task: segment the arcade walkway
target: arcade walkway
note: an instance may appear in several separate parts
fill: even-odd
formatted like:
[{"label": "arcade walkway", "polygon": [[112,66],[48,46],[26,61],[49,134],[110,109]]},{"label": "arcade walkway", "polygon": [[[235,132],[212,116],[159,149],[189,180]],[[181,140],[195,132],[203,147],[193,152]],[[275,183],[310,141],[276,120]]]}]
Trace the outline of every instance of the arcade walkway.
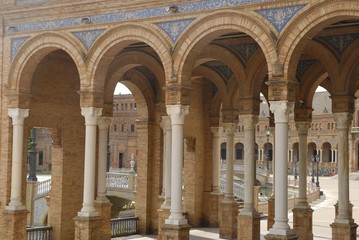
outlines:
[{"label": "arcade walkway", "polygon": [[[316,211],[313,213],[314,233],[314,240],[320,240],[331,239],[331,229],[330,224],[333,223],[334,217],[334,205],[337,200],[338,187],[337,180],[337,176],[332,177],[320,177],[320,185],[324,195],[318,200],[312,204],[312,208]],[[354,173],[350,173],[350,199],[352,204],[354,205],[353,210],[353,217],[356,223],[359,221],[359,171]],[[191,240],[199,240],[220,239],[218,235],[218,229],[208,228],[191,229]],[[112,238],[115,240],[123,240],[128,239],[145,240],[156,239],[156,236],[140,236],[136,236],[117,238]],[[261,220],[261,238],[262,240],[267,233],[266,226],[266,220]],[[290,211],[289,217],[291,228],[292,226],[292,214]],[[307,181],[311,181],[309,177]],[[359,233],[357,236],[359,240]]]}]

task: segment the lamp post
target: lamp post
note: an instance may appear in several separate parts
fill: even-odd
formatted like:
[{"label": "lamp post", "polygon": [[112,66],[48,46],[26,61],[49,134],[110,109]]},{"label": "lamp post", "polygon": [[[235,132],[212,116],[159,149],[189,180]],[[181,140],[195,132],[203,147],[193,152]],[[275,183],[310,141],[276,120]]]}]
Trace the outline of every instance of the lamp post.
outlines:
[{"label": "lamp post", "polygon": [[110,132],[108,128],[107,137],[107,150],[106,163],[107,161],[106,168],[106,172],[109,172],[110,166],[110,154],[111,156],[110,147],[110,142],[109,138]]},{"label": "lamp post", "polygon": [[314,176],[314,164],[316,160],[316,158],[314,154],[313,153],[312,160],[312,183],[316,182],[315,181]]},{"label": "lamp post", "polygon": [[320,157],[318,153],[315,157],[317,167],[316,172],[316,187],[320,187],[319,182],[319,163]]},{"label": "lamp post", "polygon": [[36,129],[34,128],[32,128],[31,133],[31,138],[30,136],[31,141],[30,143],[30,147],[28,151],[29,163],[29,175],[27,179],[29,181],[37,181],[36,170],[36,158],[37,154],[36,145],[37,145],[36,140]]},{"label": "lamp post", "polygon": [[269,171],[269,142],[270,130],[268,126],[265,131],[266,137],[266,158],[265,156],[266,160],[266,168],[268,174]]}]

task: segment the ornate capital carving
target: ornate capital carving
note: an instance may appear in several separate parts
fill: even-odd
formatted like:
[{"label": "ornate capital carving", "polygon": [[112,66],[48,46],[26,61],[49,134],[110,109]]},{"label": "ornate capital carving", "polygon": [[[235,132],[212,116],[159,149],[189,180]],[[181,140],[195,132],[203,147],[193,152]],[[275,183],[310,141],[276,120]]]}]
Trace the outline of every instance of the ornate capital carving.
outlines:
[{"label": "ornate capital carving", "polygon": [[337,126],[336,126],[338,130],[348,130],[353,117],[353,115],[349,113],[345,112],[343,113],[335,113],[334,112],[333,117],[335,121]]},{"label": "ornate capital carving", "polygon": [[306,135],[308,134],[308,130],[310,126],[310,123],[305,121],[301,122],[296,122],[296,127],[298,131],[298,135]]},{"label": "ornate capital carving", "polygon": [[167,114],[170,116],[172,125],[183,125],[184,123],[185,116],[189,113],[189,106],[175,105],[166,105],[167,110]]},{"label": "ornate capital carving", "polygon": [[227,136],[228,135],[234,135],[234,133],[237,127],[237,124],[235,123],[223,123],[223,128]]},{"label": "ornate capital carving", "polygon": [[288,123],[289,121],[289,114],[293,111],[294,107],[294,103],[293,102],[283,101],[270,101],[270,110],[274,115],[274,119],[275,123]]},{"label": "ornate capital carving", "polygon": [[54,128],[49,128],[48,130],[51,132],[52,144],[54,147],[58,147],[61,146],[61,134],[59,130],[60,129]]},{"label": "ornate capital carving", "polygon": [[211,127],[211,131],[213,134],[213,136],[218,137],[220,136],[220,127]]},{"label": "ornate capital carving", "polygon": [[81,114],[84,116],[85,120],[85,125],[97,125],[97,121],[99,116],[101,116],[102,113],[102,109],[101,108],[87,107],[82,107],[81,110]]},{"label": "ornate capital carving", "polygon": [[195,152],[195,147],[196,139],[193,137],[185,137],[185,141],[187,148],[186,147],[187,152]]},{"label": "ornate capital carving", "polygon": [[171,120],[170,116],[162,116],[162,118],[161,116],[162,120],[160,124],[160,127],[165,131],[171,131],[172,127],[171,129]]},{"label": "ornate capital carving", "polygon": [[241,115],[240,118],[243,119],[244,129],[247,130],[251,130],[255,129],[255,127],[258,121],[258,116],[252,115],[253,114],[249,114],[247,115]]},{"label": "ornate capital carving", "polygon": [[99,117],[97,123],[100,130],[106,130],[108,129],[110,124],[111,124],[112,118],[108,117]]},{"label": "ornate capital carving", "polygon": [[24,123],[24,119],[29,116],[29,109],[11,108],[9,108],[8,111],[8,116],[12,118],[12,124],[15,125],[23,125]]}]

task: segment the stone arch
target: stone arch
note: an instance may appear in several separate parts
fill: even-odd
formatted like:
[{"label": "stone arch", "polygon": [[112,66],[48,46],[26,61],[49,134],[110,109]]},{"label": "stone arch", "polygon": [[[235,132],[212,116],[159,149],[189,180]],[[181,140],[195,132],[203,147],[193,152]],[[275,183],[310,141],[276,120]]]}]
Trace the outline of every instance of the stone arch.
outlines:
[{"label": "stone arch", "polygon": [[299,59],[300,55],[309,39],[325,27],[339,21],[345,20],[349,18],[359,18],[359,7],[356,0],[338,1],[331,0],[333,1],[325,1],[314,6],[305,11],[296,18],[284,31],[278,43],[278,47],[279,57],[284,66],[284,79],[290,79],[295,74],[296,66]]},{"label": "stone arch", "polygon": [[343,55],[340,65],[342,68],[340,76],[336,82],[335,80],[336,86],[335,84],[335,89],[342,90],[340,91],[345,92],[351,96],[353,96],[355,93],[359,88],[358,82],[359,70],[358,63],[359,65],[359,40],[356,40],[346,51]]},{"label": "stone arch", "polygon": [[117,26],[105,32],[95,43],[90,50],[88,56],[88,68],[90,81],[87,87],[99,90],[103,90],[104,88],[107,70],[113,59],[122,49],[133,43],[140,42],[147,44],[156,52],[162,63],[166,76],[169,76],[171,72],[171,64],[170,47],[171,43],[165,38],[161,32],[149,25],[141,25],[132,23],[130,24],[126,23]]},{"label": "stone arch", "polygon": [[65,33],[60,33],[49,32],[47,33],[41,34],[31,38],[22,46],[12,62],[8,76],[7,82],[4,84],[8,89],[17,93],[22,93],[29,94],[31,91],[31,78],[38,64],[45,56],[54,51],[60,49],[66,52],[73,60],[78,70],[81,87],[87,80],[86,68],[83,57],[85,49],[81,43],[73,37]]},{"label": "stone arch", "polygon": [[243,32],[247,34],[257,42],[264,53],[265,57],[267,60],[269,72],[272,73],[272,67],[271,63],[277,59],[276,55],[275,44],[268,27],[267,27],[247,13],[230,11],[221,11],[216,13],[215,13],[198,20],[194,23],[183,33],[178,42],[174,51],[174,56],[176,56],[174,64],[175,71],[177,71],[180,85],[186,85],[192,69],[197,58],[203,48],[213,39],[224,34],[234,32]]}]

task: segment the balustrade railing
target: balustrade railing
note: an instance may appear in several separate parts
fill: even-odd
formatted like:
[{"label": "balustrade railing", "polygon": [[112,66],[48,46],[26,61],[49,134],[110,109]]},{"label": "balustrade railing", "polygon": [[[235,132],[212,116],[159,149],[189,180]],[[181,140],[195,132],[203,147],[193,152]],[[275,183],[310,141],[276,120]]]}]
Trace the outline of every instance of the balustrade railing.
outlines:
[{"label": "balustrade railing", "polygon": [[107,172],[106,175],[106,185],[107,189],[112,190],[120,190],[135,191],[136,189],[136,178],[134,173],[123,173],[125,172],[119,173],[111,172]]},{"label": "balustrade railing", "polygon": [[51,188],[51,179],[46,180],[41,182],[38,182],[34,187],[34,194],[33,198],[36,199],[41,197],[44,196],[48,195],[49,192]]},{"label": "balustrade railing", "polygon": [[48,226],[43,226],[39,227],[28,227],[26,230],[26,239],[29,240],[51,240],[52,227]]},{"label": "balustrade railing", "polygon": [[[233,185],[233,195],[238,198],[240,199],[244,199],[244,187],[243,183],[234,182]],[[220,180],[220,188],[222,192],[225,192],[225,188],[226,180],[222,178]]]},{"label": "balustrade railing", "polygon": [[133,217],[131,218],[119,218],[111,219],[111,229],[112,237],[116,237],[133,235],[138,233],[138,217]]},{"label": "balustrade railing", "polygon": [[[245,171],[244,166],[245,165],[239,164],[235,164],[233,170],[234,168],[234,171],[244,172]],[[267,175],[267,170],[266,170],[262,168],[257,168],[256,173],[260,175],[265,176]],[[226,171],[226,164],[221,164],[221,171]]]}]

